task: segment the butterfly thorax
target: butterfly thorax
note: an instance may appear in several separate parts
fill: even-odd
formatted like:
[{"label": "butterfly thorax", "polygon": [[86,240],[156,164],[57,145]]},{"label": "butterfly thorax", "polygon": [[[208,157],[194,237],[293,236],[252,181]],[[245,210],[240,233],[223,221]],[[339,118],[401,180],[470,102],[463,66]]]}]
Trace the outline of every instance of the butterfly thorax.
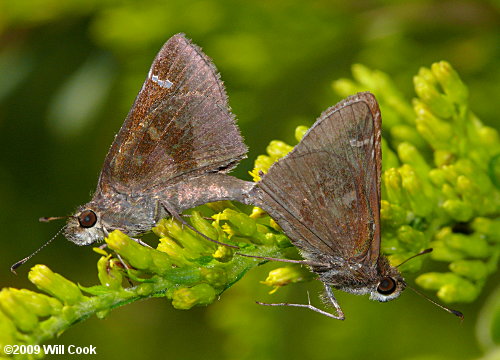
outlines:
[{"label": "butterfly thorax", "polygon": [[391,266],[384,256],[380,256],[375,264],[371,265],[367,265],[354,259],[347,259],[332,256],[327,259],[322,259],[327,266],[317,266],[311,267],[313,271],[318,274],[321,281],[337,289],[354,294],[361,295],[370,294],[370,299],[384,302],[397,298],[405,287],[404,279],[396,268]]}]

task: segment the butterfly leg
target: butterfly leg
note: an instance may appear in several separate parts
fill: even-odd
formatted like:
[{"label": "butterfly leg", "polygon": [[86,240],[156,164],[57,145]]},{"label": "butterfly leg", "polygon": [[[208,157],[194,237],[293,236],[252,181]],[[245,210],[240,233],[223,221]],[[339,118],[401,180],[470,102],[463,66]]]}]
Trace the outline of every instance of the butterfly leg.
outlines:
[{"label": "butterfly leg", "polygon": [[[117,253],[116,254],[116,255],[118,259],[122,265],[126,272],[127,271],[130,269],[132,269],[132,267],[127,264],[121,256]],[[134,285],[129,277],[126,278],[128,282],[131,287],[134,286]]]},{"label": "butterfly leg", "polygon": [[179,221],[183,225],[187,227],[201,236],[205,239],[220,245],[238,249],[240,248],[237,246],[226,244],[212,239],[199,231],[191,225],[185,221],[179,213],[167,202],[160,202],[161,204],[168,213],[174,218]]},{"label": "butterfly leg", "polygon": [[331,288],[328,284],[324,283],[323,284],[325,288],[328,299],[335,308],[337,313],[337,317],[334,318],[341,320],[344,320],[345,318],[344,314],[340,306],[337,301]]},{"label": "butterfly leg", "polygon": [[152,248],[154,248],[150,246],[150,245],[141,240],[140,239],[131,237],[132,240],[141,245],[145,247]]},{"label": "butterfly leg", "polygon": [[299,264],[303,265],[318,266],[328,267],[328,264],[319,263],[307,260],[299,260],[285,259],[269,257],[250,255],[237,252],[234,254],[237,255],[245,257],[261,259],[265,260],[282,262]]},{"label": "butterfly leg", "polygon": [[328,317],[339,320],[344,320],[345,318],[343,313],[335,298],[331,289],[329,286],[325,285],[325,289],[327,289],[327,294],[330,301],[333,304],[337,311],[337,315],[328,312],[320,309],[312,305],[310,301],[310,297],[308,292],[308,304],[281,303],[270,303],[256,302],[257,304],[267,306],[284,306],[299,307],[306,308],[321,314]]},{"label": "butterfly leg", "polygon": [[[130,268],[126,263],[122,257],[117,253],[116,254],[116,255],[118,259],[122,265],[124,269],[128,269]],[[107,243],[103,243],[97,248],[103,250],[107,248],[108,246],[108,244]],[[108,233],[107,235],[109,235]],[[130,283],[130,280],[129,281]]]},{"label": "butterfly leg", "polygon": [[[180,214],[181,217],[186,218],[190,218],[194,216],[190,214],[189,214]],[[211,221],[214,219],[210,217],[201,217],[206,220]]]}]

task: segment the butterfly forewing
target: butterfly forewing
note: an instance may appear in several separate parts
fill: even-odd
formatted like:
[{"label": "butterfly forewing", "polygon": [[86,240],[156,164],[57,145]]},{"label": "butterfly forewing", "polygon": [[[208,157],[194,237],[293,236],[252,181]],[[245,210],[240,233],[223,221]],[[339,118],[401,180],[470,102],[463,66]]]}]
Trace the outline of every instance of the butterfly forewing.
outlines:
[{"label": "butterfly forewing", "polygon": [[247,150],[229,108],[223,84],[215,67],[207,56],[201,50],[182,35],[178,34],[169,39],[159,52],[153,63],[141,90],[136,99],[105,160],[99,183],[100,191],[105,192],[108,184],[118,191],[123,188],[132,189],[139,189],[143,192],[178,181],[184,176],[194,176],[203,172],[229,171],[240,159],[244,158]]},{"label": "butterfly forewing", "polygon": [[380,147],[380,117],[379,110],[373,95],[365,92],[349,98],[324,112],[296,147],[285,157],[273,165],[268,174],[264,176],[259,187],[281,206],[277,221],[303,249],[343,257],[347,259],[357,258],[362,261],[375,262],[379,254],[380,234],[379,223],[381,154]]}]

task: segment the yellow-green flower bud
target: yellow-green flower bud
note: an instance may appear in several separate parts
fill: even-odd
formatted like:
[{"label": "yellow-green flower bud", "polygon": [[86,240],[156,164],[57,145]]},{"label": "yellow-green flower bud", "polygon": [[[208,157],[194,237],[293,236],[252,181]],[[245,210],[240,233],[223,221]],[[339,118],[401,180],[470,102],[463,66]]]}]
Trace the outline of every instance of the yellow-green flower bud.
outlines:
[{"label": "yellow-green flower bud", "polygon": [[77,307],[75,306],[64,306],[62,309],[62,316],[66,319],[76,319],[77,317]]},{"label": "yellow-green flower bud", "polygon": [[18,332],[15,324],[7,315],[0,311],[0,356],[5,356],[5,353],[3,351],[5,345],[9,345],[14,344],[17,340]]},{"label": "yellow-green flower bud", "polygon": [[450,199],[452,200],[447,200],[443,203],[442,207],[447,213],[450,217],[457,221],[463,222],[467,222],[471,219],[473,215],[473,211],[472,207],[468,204],[460,200],[456,199]]},{"label": "yellow-green flower bud", "polygon": [[454,235],[450,227],[445,227],[438,231],[434,238],[435,241],[431,241],[430,245],[433,249],[430,255],[432,259],[439,261],[443,261],[450,262],[462,259],[464,256],[463,252],[452,248],[446,245],[446,241]]},{"label": "yellow-green flower bud", "polygon": [[223,263],[226,262],[231,261],[233,258],[233,254],[234,252],[232,248],[225,246],[220,245],[222,246],[218,246],[217,250],[214,252],[213,257],[218,261]]},{"label": "yellow-green flower bud", "polygon": [[473,220],[471,225],[473,230],[486,236],[488,241],[493,242],[500,243],[500,220],[496,219],[493,219],[478,217]]},{"label": "yellow-green flower bud", "polygon": [[213,287],[207,284],[201,284],[188,288],[181,288],[174,291],[172,297],[172,305],[177,309],[187,310],[197,305],[207,305],[213,302],[216,296],[216,292]]},{"label": "yellow-green flower bud", "polygon": [[415,92],[436,116],[446,119],[451,117],[454,113],[453,105],[446,96],[439,92],[436,86],[436,81],[429,69],[421,68],[418,75],[414,76],[414,82]]},{"label": "yellow-green flower bud", "polygon": [[459,159],[455,164],[454,168],[455,168],[457,180],[459,175],[464,175],[468,177],[478,188],[482,193],[488,193],[493,190],[492,183],[487,173],[482,169],[468,159]]},{"label": "yellow-green flower bud", "polygon": [[437,294],[440,299],[447,303],[458,302],[469,302],[474,300],[478,294],[479,288],[469,281],[453,273],[437,273],[433,272],[420,275],[416,280],[416,283],[423,288],[431,290],[438,290]]},{"label": "yellow-green flower bud", "polygon": [[407,143],[401,143],[397,149],[399,157],[403,163],[410,165],[413,170],[417,173],[420,178],[425,178],[430,170],[430,168],[426,161],[417,149],[416,147],[411,144]]},{"label": "yellow-green flower bud", "polygon": [[173,267],[167,254],[154,249],[143,246],[132,240],[128,236],[117,230],[115,230],[109,234],[108,238],[105,239],[109,247],[117,252],[122,256],[135,268],[156,273],[163,273]]},{"label": "yellow-green flower bud", "polygon": [[419,80],[429,84],[431,86],[437,86],[437,80],[431,70],[427,68],[423,67],[422,66],[419,70],[419,71],[417,76],[421,79]]},{"label": "yellow-green flower bud", "polygon": [[152,294],[154,290],[154,288],[153,284],[145,282],[146,283],[139,284],[136,288],[136,292],[138,296],[144,297],[148,296]]},{"label": "yellow-green flower bud", "polygon": [[304,281],[304,274],[299,267],[295,266],[284,266],[270,271],[265,281],[261,281],[261,283],[274,288],[268,293],[270,294],[276,292],[279,288],[287,285],[291,283],[295,283],[299,282]]},{"label": "yellow-green flower bud", "polygon": [[432,190],[422,182],[411,166],[405,164],[398,170],[401,176],[402,186],[406,192],[411,208],[415,213],[416,215],[424,217],[428,216],[432,213],[434,204],[429,201],[429,197],[432,193]]},{"label": "yellow-green flower bud", "polygon": [[40,317],[45,317],[56,313],[61,310],[63,305],[56,298],[52,297],[25,289],[18,289],[10,288],[11,295],[20,303],[22,303],[31,311]]},{"label": "yellow-green flower bud", "polygon": [[182,247],[174,240],[168,237],[164,237],[160,239],[157,249],[158,250],[167,254],[172,262],[177,266],[183,266],[187,265],[192,264],[188,259],[188,258],[192,259],[197,257],[196,254]]},{"label": "yellow-green flower bud", "polygon": [[216,288],[222,288],[226,286],[228,282],[227,273],[225,270],[217,267],[212,267],[214,268],[202,268],[201,271],[201,275],[203,279],[211,285]]},{"label": "yellow-green flower bud", "polygon": [[5,288],[0,291],[0,307],[5,314],[14,322],[17,328],[24,332],[30,332],[36,328],[39,324],[37,315],[33,312],[28,309],[23,302],[16,298],[10,288]]},{"label": "yellow-green flower bud", "polygon": [[488,275],[488,268],[486,264],[482,261],[478,260],[457,260],[459,261],[452,262],[449,266],[450,270],[455,273],[459,275],[463,276],[472,280],[480,280],[484,278]]},{"label": "yellow-green flower bud", "polygon": [[448,166],[442,166],[441,168],[447,180],[451,185],[455,186],[458,177],[461,173],[457,168],[456,163]]},{"label": "yellow-green flower bud", "polygon": [[214,240],[219,240],[219,234],[216,228],[214,228],[210,222],[203,218],[199,212],[197,211],[193,211],[192,213],[192,217],[190,218],[192,226],[202,233],[203,234],[210,238]]},{"label": "yellow-green flower bud", "polygon": [[267,152],[274,161],[283,157],[290,152],[293,148],[293,146],[291,146],[282,141],[276,140],[272,140],[266,149]]},{"label": "yellow-green flower bud", "polygon": [[463,259],[464,255],[461,251],[456,250],[449,247],[444,243],[440,241],[432,241],[429,246],[434,249],[431,254],[431,259],[438,261],[442,261],[449,262],[458,260]]},{"label": "yellow-green flower bud", "polygon": [[280,234],[275,234],[274,236],[274,240],[278,247],[279,248],[286,248],[292,246],[290,241],[288,237],[286,235]]},{"label": "yellow-green flower bud", "polygon": [[480,288],[469,281],[462,279],[455,283],[447,284],[440,288],[437,295],[440,299],[447,303],[461,302],[465,303],[469,303],[475,300],[479,294]]},{"label": "yellow-green flower bud", "polygon": [[102,285],[114,290],[119,290],[122,286],[123,275],[122,272],[117,264],[115,259],[111,259],[111,253],[110,255],[101,257],[98,261],[97,265],[98,271],[98,277]]},{"label": "yellow-green flower bud", "polygon": [[[497,130],[491,127],[485,126],[480,127],[482,128],[477,129],[477,143],[483,146],[488,150],[498,151],[499,142],[500,142],[499,138],[499,134]],[[497,153],[492,153],[493,155]]]},{"label": "yellow-green flower bud", "polygon": [[280,226],[278,225],[274,219],[270,218],[269,224],[271,228],[272,228],[277,231],[282,232],[282,230]]},{"label": "yellow-green flower bud", "polygon": [[433,169],[429,171],[429,178],[432,183],[438,188],[443,186],[446,182],[446,177],[443,170],[441,169]]},{"label": "yellow-green flower bud", "polygon": [[263,210],[262,209],[257,207],[253,207],[252,210],[251,214],[248,216],[253,219],[258,219],[263,217],[267,215],[267,213]]},{"label": "yellow-green flower bud", "polygon": [[399,239],[402,243],[407,244],[409,249],[423,249],[427,247],[426,238],[423,233],[408,225],[402,225],[397,231],[397,235]]},{"label": "yellow-green flower bud", "polygon": [[260,181],[261,179],[260,173],[266,173],[274,162],[274,159],[266,155],[259,155],[254,162],[254,169],[248,173],[252,176],[254,182]]},{"label": "yellow-green flower bud", "polygon": [[447,183],[446,183],[441,187],[441,191],[445,198],[453,200],[457,200],[458,198],[458,196],[454,188]]},{"label": "yellow-green flower bud", "polygon": [[437,167],[441,167],[442,166],[451,164],[456,158],[454,154],[451,151],[447,150],[435,150],[434,153],[434,162]]},{"label": "yellow-green flower bud", "polygon": [[[195,232],[183,226],[173,219],[169,219],[162,222],[168,232],[168,236],[174,239],[182,245],[186,251],[188,251],[193,257],[197,257],[203,254],[211,254],[216,248],[216,244],[207,240],[203,238]],[[187,258],[189,256],[186,254]]]},{"label": "yellow-green flower bud", "polygon": [[243,213],[229,209],[227,209],[216,219],[221,220],[227,220],[230,224],[231,228],[234,230],[235,234],[245,236],[251,236],[255,234],[257,230],[256,222],[247,215]]},{"label": "yellow-green flower bud", "polygon": [[440,61],[432,64],[431,69],[435,77],[439,82],[444,91],[449,97],[451,101],[457,104],[466,104],[468,97],[468,90],[461,80],[459,76],[448,62],[444,61]]},{"label": "yellow-green flower bud", "polygon": [[256,226],[257,232],[253,234],[252,238],[252,242],[257,244],[266,245],[274,245],[275,243],[275,238],[273,233],[269,232],[269,227],[261,224],[258,224],[257,222]]},{"label": "yellow-green flower bud", "polygon": [[418,132],[423,138],[427,140],[434,149],[445,150],[456,152],[455,144],[452,140],[455,133],[451,124],[436,117],[428,106],[422,101],[415,99],[413,102],[413,107],[417,116],[416,121],[416,128]]},{"label": "yellow-green flower bud", "polygon": [[382,176],[383,177],[383,181],[387,195],[387,198],[391,204],[403,205],[405,202],[404,196],[402,192],[402,181],[401,176],[398,170],[394,168],[391,168],[384,172]]},{"label": "yellow-green flower bud", "polygon": [[68,280],[59,274],[52,272],[46,265],[35,265],[30,271],[28,277],[31,282],[36,285],[39,289],[48,293],[66,304],[72,305],[84,300],[87,299],[81,292],[78,286],[74,283]]},{"label": "yellow-green flower bud", "polygon": [[160,238],[164,237],[168,237],[170,235],[168,229],[168,222],[169,220],[164,218],[157,222],[156,226],[152,228],[152,232]]},{"label": "yellow-green flower bud", "polygon": [[446,238],[445,244],[452,249],[458,250],[471,257],[478,258],[485,258],[491,255],[491,250],[486,240],[481,236],[477,234],[465,235],[456,233],[458,234],[453,234]]},{"label": "yellow-green flower bud", "polygon": [[225,201],[219,201],[205,204],[204,206],[210,209],[215,213],[218,213],[223,211],[228,208],[235,210],[239,210],[238,209],[237,205],[236,207],[233,202],[228,200],[223,200]]},{"label": "yellow-green flower bud", "polygon": [[475,208],[479,210],[479,211],[483,210],[484,203],[482,195],[482,189],[479,189],[474,182],[464,175],[460,175],[457,179],[457,183],[456,188],[457,192],[463,197],[464,203],[468,204],[471,208]]},{"label": "yellow-green flower bud", "polygon": [[295,130],[295,137],[298,142],[300,142],[305,134],[309,129],[307,126],[297,126]]},{"label": "yellow-green flower bud", "polygon": [[393,227],[397,227],[403,225],[407,220],[407,214],[406,210],[396,204],[392,204],[385,200],[381,200],[381,207],[380,214],[381,220],[385,226],[386,225]]},{"label": "yellow-green flower bud", "polygon": [[445,284],[457,281],[459,278],[459,276],[451,273],[446,273],[431,272],[420,275],[416,279],[416,283],[421,287],[428,290],[438,290]]}]

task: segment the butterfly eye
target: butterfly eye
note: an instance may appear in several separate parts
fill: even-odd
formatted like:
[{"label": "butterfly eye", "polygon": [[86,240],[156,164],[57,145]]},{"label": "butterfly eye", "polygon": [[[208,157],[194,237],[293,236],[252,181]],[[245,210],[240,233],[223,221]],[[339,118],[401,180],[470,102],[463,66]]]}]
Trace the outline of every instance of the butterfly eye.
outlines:
[{"label": "butterfly eye", "polygon": [[85,228],[89,228],[94,226],[97,221],[97,215],[91,210],[84,210],[86,211],[82,211],[78,217],[78,220],[81,227]]},{"label": "butterfly eye", "polygon": [[389,277],[384,277],[380,283],[379,283],[377,288],[377,292],[384,295],[388,295],[393,293],[396,289],[397,286],[395,280]]}]

